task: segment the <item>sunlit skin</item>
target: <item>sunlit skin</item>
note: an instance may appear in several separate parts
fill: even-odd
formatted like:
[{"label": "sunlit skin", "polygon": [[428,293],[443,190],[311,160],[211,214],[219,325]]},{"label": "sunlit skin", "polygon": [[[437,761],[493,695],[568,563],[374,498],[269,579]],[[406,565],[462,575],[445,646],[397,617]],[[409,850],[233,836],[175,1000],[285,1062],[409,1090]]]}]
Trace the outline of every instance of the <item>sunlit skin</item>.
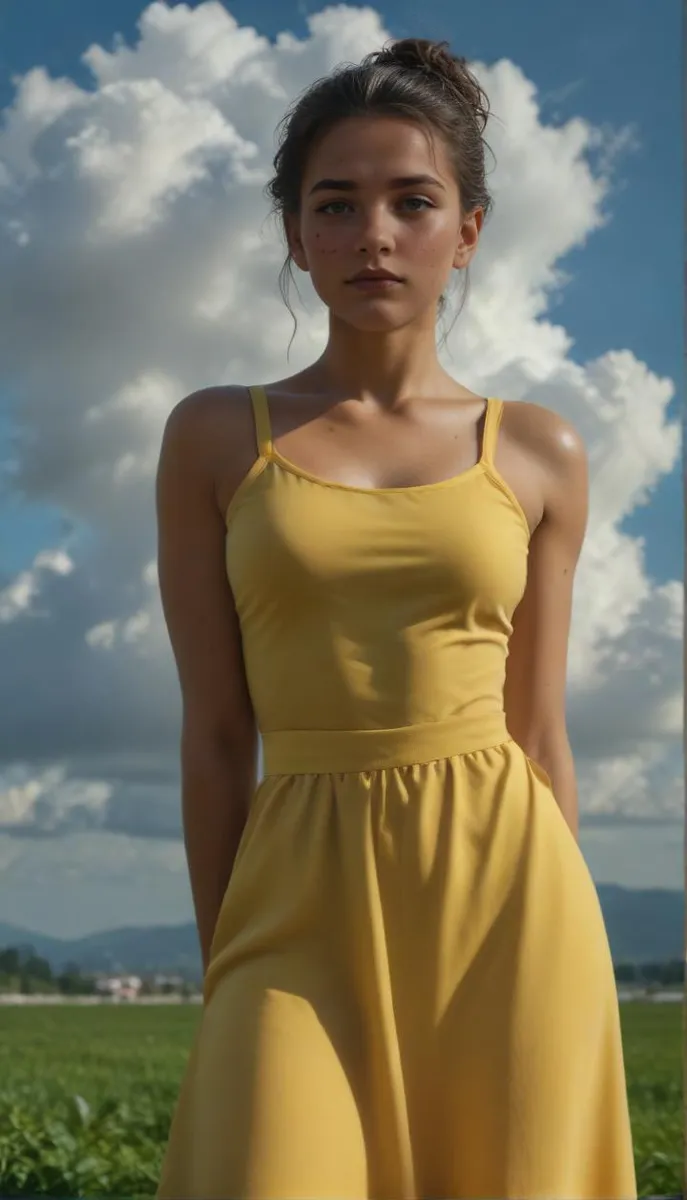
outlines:
[{"label": "sunlit skin", "polygon": [[[300,372],[266,385],[275,446],[290,460],[321,479],[365,487],[405,487],[449,477],[469,468],[478,456],[484,400],[442,369],[437,352],[436,307],[454,272],[465,269],[475,256],[482,228],[482,211],[464,212],[445,146],[409,121],[376,117],[338,122],[309,154],[301,190],[301,212],[287,221],[290,250],[298,268],[308,273],[329,314],[329,337],[321,357]],[[158,565],[161,595],[183,696],[184,830],[204,967],[255,784],[256,726],[244,670],[240,630],[225,567],[225,515],[232,497],[256,461],[255,429],[246,387],[232,384],[199,389],[176,404],[165,426],[157,477]],[[587,521],[587,457],[578,432],[554,411],[523,401],[506,401],[496,452],[496,467],[519,501],[531,530],[527,587],[512,624],[504,700],[508,730],[525,751],[549,773],[557,803],[575,839],[578,835],[576,775],[566,727],[565,689],[573,581]],[[367,265],[387,268],[403,278],[402,286],[366,294],[345,282]],[[435,180],[396,188],[394,178],[430,174]],[[325,178],[350,181],[351,187],[311,191]]]}]

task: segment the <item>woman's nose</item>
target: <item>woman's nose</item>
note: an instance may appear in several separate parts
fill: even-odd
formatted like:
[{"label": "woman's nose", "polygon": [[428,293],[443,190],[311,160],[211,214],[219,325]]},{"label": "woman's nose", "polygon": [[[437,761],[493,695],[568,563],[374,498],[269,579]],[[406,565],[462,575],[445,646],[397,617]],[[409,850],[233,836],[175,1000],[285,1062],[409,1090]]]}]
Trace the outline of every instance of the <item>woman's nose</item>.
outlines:
[{"label": "woman's nose", "polygon": [[392,248],[393,242],[393,236],[391,231],[389,214],[375,210],[361,215],[356,237],[357,247],[361,252],[379,251]]}]

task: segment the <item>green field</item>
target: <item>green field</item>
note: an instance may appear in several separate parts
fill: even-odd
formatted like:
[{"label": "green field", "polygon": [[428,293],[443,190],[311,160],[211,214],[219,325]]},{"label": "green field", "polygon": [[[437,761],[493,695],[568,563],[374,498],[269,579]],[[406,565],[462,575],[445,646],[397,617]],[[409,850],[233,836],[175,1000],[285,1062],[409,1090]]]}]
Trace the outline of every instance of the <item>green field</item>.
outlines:
[{"label": "green field", "polygon": [[[164,1006],[0,1007],[0,1192],[1,1196],[135,1197],[154,1193],[173,1107],[193,1035],[201,1015],[199,1005]],[[634,1003],[620,1005],[640,1196],[679,1195],[682,1190],[682,1005]]]}]

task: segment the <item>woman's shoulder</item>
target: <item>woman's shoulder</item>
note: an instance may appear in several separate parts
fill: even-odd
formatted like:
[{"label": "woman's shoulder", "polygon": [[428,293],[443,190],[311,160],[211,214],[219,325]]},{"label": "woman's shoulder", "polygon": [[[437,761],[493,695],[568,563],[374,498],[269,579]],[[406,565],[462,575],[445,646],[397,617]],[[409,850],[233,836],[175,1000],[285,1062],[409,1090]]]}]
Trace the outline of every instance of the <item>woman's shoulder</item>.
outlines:
[{"label": "woman's shoulder", "polygon": [[217,444],[217,439],[230,446],[242,445],[246,441],[252,445],[255,440],[254,416],[248,388],[244,385],[224,384],[204,387],[189,393],[175,403],[166,420],[167,427],[185,437],[199,449],[206,449],[209,453]]},{"label": "woman's shoulder", "polygon": [[234,491],[257,457],[255,423],[248,389],[245,385],[224,384],[200,388],[185,395],[175,403],[166,420],[163,443],[174,443],[189,464],[193,463],[199,471],[214,487],[219,507],[224,513]]},{"label": "woman's shoulder", "polygon": [[512,401],[504,400],[503,404],[502,431],[506,438],[544,467],[556,472],[575,475],[586,470],[587,460],[586,446],[580,433],[574,424],[553,409],[523,400]]},{"label": "woman's shoulder", "polygon": [[225,384],[202,387],[186,394],[174,404],[168,415],[167,423],[178,427],[182,426],[189,431],[201,430],[208,424],[218,419],[227,420],[237,420],[246,412],[250,412],[250,405],[248,389],[242,385]]}]

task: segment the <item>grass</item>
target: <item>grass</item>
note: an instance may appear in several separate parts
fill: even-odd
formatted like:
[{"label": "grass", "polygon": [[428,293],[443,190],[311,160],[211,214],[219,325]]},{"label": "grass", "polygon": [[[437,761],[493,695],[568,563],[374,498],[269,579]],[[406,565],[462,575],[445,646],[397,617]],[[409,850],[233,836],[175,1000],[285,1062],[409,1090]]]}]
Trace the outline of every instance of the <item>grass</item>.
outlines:
[{"label": "grass", "polygon": [[[195,1006],[131,1006],[4,1007],[0,1009],[0,1193],[4,1196],[141,1196],[154,1195],[172,1111],[201,1009]],[[640,1196],[680,1195],[683,1174],[682,1005],[639,1003],[621,1005],[624,1049]]]}]

